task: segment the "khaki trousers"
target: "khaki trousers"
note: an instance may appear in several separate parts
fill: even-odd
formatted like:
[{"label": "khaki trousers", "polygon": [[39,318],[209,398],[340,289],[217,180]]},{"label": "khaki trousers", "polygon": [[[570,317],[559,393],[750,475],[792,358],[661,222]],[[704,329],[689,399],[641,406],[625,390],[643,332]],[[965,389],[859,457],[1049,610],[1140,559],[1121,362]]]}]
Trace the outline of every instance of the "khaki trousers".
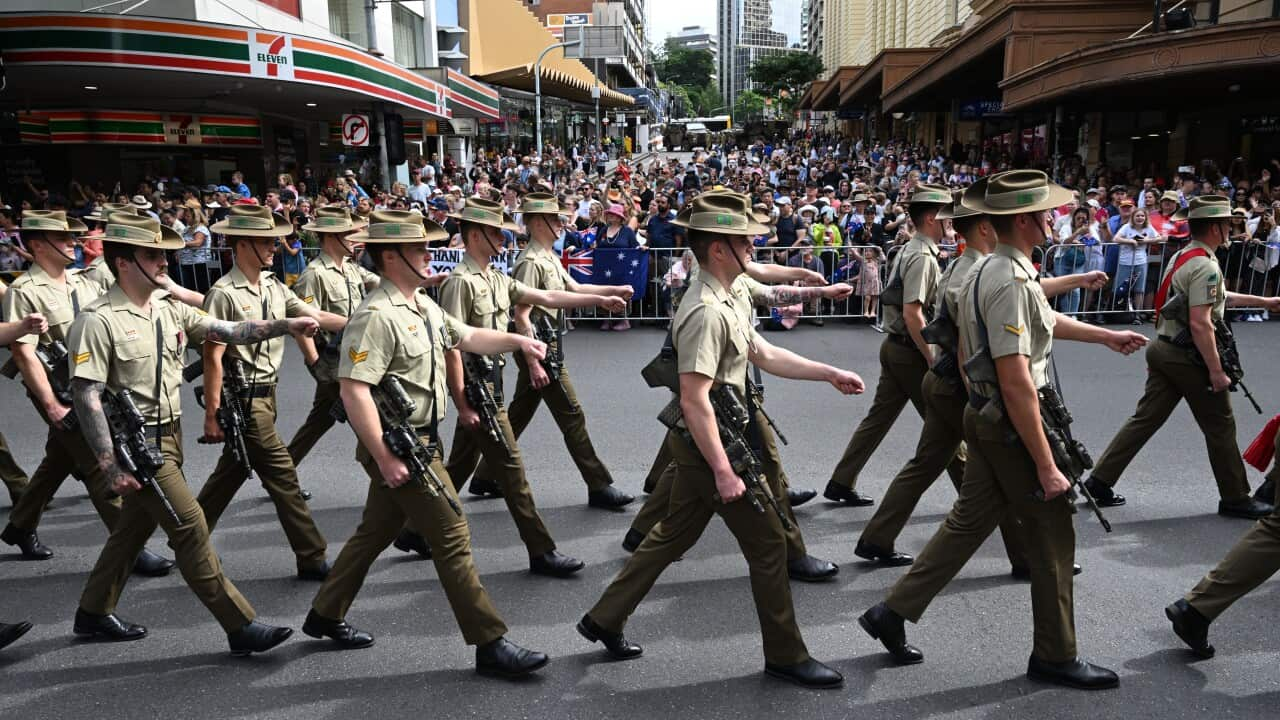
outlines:
[{"label": "khaki trousers", "polygon": [[446,466],[456,490],[460,489],[465,479],[471,476],[482,456],[495,476],[507,506],[530,557],[539,556],[556,549],[555,543],[537,511],[529,484],[526,477],[522,458],[506,410],[499,405],[496,419],[512,451],[508,452],[501,444],[493,441],[482,430],[474,432],[462,426],[460,420],[456,425],[453,442]]},{"label": "khaki trousers", "polygon": [[[578,400],[567,366],[562,367],[559,380],[554,380],[540,390],[533,387],[526,359],[522,353],[516,353],[514,358],[519,370],[515,391],[507,409],[509,420],[515,437],[519,438],[533,418],[541,404],[545,402],[562,434],[566,448],[590,491],[600,491],[614,483],[608,470],[598,456],[591,441],[584,412]],[[486,462],[482,459],[475,472],[476,477],[488,480],[490,476]]]},{"label": "khaki trousers", "polygon": [[192,495],[181,469],[182,456],[180,427],[175,422],[172,431],[161,436],[160,446],[165,462],[157,474],[158,483],[180,518],[176,525],[164,509],[160,498],[148,489],[124,497],[120,515],[105,544],[83,590],[79,607],[86,612],[100,615],[113,614],[139,553],[158,525],[164,530],[175,553],[175,561],[186,583],[228,633],[239,629],[256,617],[253,608],[224,574],[218,557],[210,544],[209,531],[199,504]]},{"label": "khaki trousers", "polygon": [[340,385],[336,382],[318,382],[315,389],[312,407],[302,426],[298,429],[287,447],[288,453],[296,468],[325,434],[337,422],[332,416],[330,411],[340,398]]},{"label": "khaki trousers", "polygon": [[[276,429],[276,397],[274,387],[267,397],[243,401],[247,417],[245,439],[251,467],[259,476],[275,507],[279,520],[297,560],[300,569],[317,567],[325,562],[326,542],[316,525],[302,496],[294,464]],[[235,462],[229,449],[225,447],[213,472],[197,496],[211,531],[249,475]]]},{"label": "khaki trousers", "polygon": [[[881,372],[872,406],[855,431],[829,481],[850,488],[855,488],[860,473],[877,449],[909,401],[924,418],[926,409],[921,384],[929,368],[924,358],[915,347],[903,344],[894,335],[887,335],[881,346],[880,353]],[[947,466],[947,470],[954,484],[960,484],[964,474],[964,453],[961,449]]]},{"label": "khaki trousers", "polygon": [[4,435],[0,432],[0,480],[5,486],[12,502],[16,506],[18,497],[24,492],[29,482],[28,477],[14,459],[9,449]]},{"label": "khaki trousers", "polygon": [[[425,538],[432,549],[432,557],[440,582],[467,644],[482,645],[505,635],[508,629],[494,607],[474,565],[468,524],[464,516],[455,513],[444,496],[432,497],[424,486],[410,483],[395,489],[386,486],[377,464],[363,447],[359,445],[356,457],[370,478],[369,490],[361,523],[342,549],[329,575],[317,593],[312,607],[318,614],[329,619],[343,620],[362,585],[373,562],[393,541],[402,527],[407,526]],[[438,453],[430,466],[445,483],[445,491],[456,501],[456,495]]]},{"label": "khaki trousers", "polygon": [[121,500],[115,496],[79,428],[70,431],[49,427],[45,449],[45,456],[34,473],[21,499],[15,506],[10,516],[10,523],[17,528],[28,531],[37,530],[47,503],[52,499],[67,476],[74,474],[85,479],[85,484],[95,509],[109,530],[114,527],[120,516]]},{"label": "khaki trousers", "polygon": [[696,543],[713,515],[719,515],[734,535],[749,567],[751,586],[763,639],[764,655],[767,663],[787,665],[805,661],[809,656],[796,622],[787,570],[787,549],[780,522],[772,512],[757,513],[744,497],[727,505],[719,501],[712,472],[696,449],[669,433],[667,442],[678,467],[677,478],[672,487],[668,513],[650,533],[588,614],[605,630],[621,632],[630,616],[667,566],[684,554]]},{"label": "khaki trousers", "polygon": [[[1209,572],[1186,597],[1187,601],[1209,620],[1214,620],[1237,600],[1260,585],[1280,570],[1280,502],[1277,509],[1257,522],[1237,543],[1216,567]],[[1278,456],[1266,478],[1280,484],[1280,430],[1274,438]],[[1280,490],[1271,500],[1274,504],[1280,498]]]},{"label": "khaki trousers", "polygon": [[1033,460],[1019,441],[1009,442],[1013,429],[1006,418],[994,423],[980,417],[978,411],[969,406],[964,412],[964,431],[969,450],[966,474],[958,499],[946,519],[907,572],[893,587],[885,601],[890,609],[912,622],[918,622],[934,597],[948,584],[1010,511],[1021,522],[1027,542],[1026,554],[1030,571],[1034,633],[1033,656],[1048,662],[1064,662],[1077,657],[1073,604],[1073,573],[1075,540],[1072,507],[1064,495],[1047,502],[1036,500],[1032,494],[1040,485]]},{"label": "khaki trousers", "polygon": [[[963,446],[963,415],[969,399],[960,380],[953,381],[940,377],[931,371],[926,373],[921,387],[925,406],[924,423],[914,456],[891,482],[873,516],[864,529],[861,540],[886,550],[893,550],[897,539],[921,498]],[[1017,520],[1010,515],[1000,522],[1001,535],[1011,566],[1026,569],[1025,544]],[[952,481],[959,493],[960,485]]]},{"label": "khaki trousers", "polygon": [[1144,393],[1135,411],[1112,440],[1092,470],[1092,476],[1112,487],[1148,440],[1161,428],[1181,400],[1185,399],[1203,435],[1221,500],[1244,499],[1249,493],[1249,483],[1238,445],[1230,392],[1210,392],[1207,370],[1196,363],[1194,350],[1176,346],[1168,342],[1158,340],[1149,345],[1146,352],[1148,372]]},{"label": "khaki trousers", "polygon": [[[800,560],[808,554],[797,520],[788,498],[789,481],[782,467],[774,433],[761,412],[755,412],[755,423],[760,430],[761,444],[763,448],[762,465],[772,492],[792,526],[790,531],[784,530],[787,543],[787,559]],[[672,459],[660,474],[657,482],[631,525],[631,529],[646,536],[653,527],[665,517],[669,509],[672,487],[676,481],[677,465]],[[665,444],[658,458],[672,457]]]}]

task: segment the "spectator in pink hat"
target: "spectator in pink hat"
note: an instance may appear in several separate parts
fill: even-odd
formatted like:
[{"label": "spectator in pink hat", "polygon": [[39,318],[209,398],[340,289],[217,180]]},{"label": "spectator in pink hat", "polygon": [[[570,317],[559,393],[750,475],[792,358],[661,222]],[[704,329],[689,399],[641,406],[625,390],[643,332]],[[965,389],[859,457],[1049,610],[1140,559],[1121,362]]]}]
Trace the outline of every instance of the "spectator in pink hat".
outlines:
[{"label": "spectator in pink hat", "polygon": [[[621,204],[614,203],[607,206],[604,212],[606,227],[603,233],[598,236],[596,244],[597,248],[638,248],[639,244],[635,231],[627,223],[630,216]],[[624,318],[615,322],[611,313],[605,319],[601,326],[602,330],[626,331],[631,327],[629,321]]]}]

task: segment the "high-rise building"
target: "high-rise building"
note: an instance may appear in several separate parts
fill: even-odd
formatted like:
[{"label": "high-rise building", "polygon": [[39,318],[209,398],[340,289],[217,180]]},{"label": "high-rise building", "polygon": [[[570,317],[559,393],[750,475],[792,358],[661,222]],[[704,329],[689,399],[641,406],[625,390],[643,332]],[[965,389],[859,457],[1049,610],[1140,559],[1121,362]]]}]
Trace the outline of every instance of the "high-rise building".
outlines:
[{"label": "high-rise building", "polygon": [[586,61],[586,65],[607,85],[614,88],[642,88],[646,86],[645,75],[646,71],[645,6],[644,0],[521,0],[522,4],[541,21],[554,37],[563,37],[565,28],[584,26],[614,26],[623,28],[626,56],[597,61]]},{"label": "high-rise building", "polygon": [[[705,51],[711,55],[713,67],[718,68],[720,55],[718,38],[713,32],[701,26],[687,26],[682,28],[680,32],[667,38],[666,43],[667,48],[680,48],[693,51]],[[713,83],[718,81],[718,73],[713,73],[710,79]]]},{"label": "high-rise building", "polygon": [[[728,108],[732,108],[739,94],[755,88],[748,75],[751,66],[761,58],[782,53],[802,51],[797,30],[796,46],[790,47],[788,34],[773,28],[773,0],[719,0],[718,11],[719,44],[721,49],[719,67],[721,93]],[[798,3],[802,0],[780,0],[784,2]]]}]

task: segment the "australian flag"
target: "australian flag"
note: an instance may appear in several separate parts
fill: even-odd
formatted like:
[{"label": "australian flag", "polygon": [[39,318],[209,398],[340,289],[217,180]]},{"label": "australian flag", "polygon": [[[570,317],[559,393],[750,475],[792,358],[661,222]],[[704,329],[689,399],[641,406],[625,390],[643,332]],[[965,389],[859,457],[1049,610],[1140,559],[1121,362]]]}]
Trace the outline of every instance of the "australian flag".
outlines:
[{"label": "australian flag", "polygon": [[604,285],[630,285],[635,292],[633,300],[643,299],[648,281],[649,259],[646,251],[638,248],[606,248],[596,247],[594,254],[594,259],[590,281],[595,284]]},{"label": "australian flag", "polygon": [[570,253],[567,249],[561,252],[561,264],[569,273],[572,279],[581,283],[593,283],[593,250],[588,249]]}]

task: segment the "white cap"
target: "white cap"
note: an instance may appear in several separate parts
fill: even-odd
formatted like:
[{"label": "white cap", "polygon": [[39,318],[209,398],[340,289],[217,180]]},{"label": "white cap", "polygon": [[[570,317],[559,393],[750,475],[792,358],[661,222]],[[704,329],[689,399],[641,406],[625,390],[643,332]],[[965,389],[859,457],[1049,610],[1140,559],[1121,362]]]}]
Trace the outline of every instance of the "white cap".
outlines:
[{"label": "white cap", "polygon": [[774,201],[776,205],[790,205],[792,202],[790,196],[780,196]]}]

